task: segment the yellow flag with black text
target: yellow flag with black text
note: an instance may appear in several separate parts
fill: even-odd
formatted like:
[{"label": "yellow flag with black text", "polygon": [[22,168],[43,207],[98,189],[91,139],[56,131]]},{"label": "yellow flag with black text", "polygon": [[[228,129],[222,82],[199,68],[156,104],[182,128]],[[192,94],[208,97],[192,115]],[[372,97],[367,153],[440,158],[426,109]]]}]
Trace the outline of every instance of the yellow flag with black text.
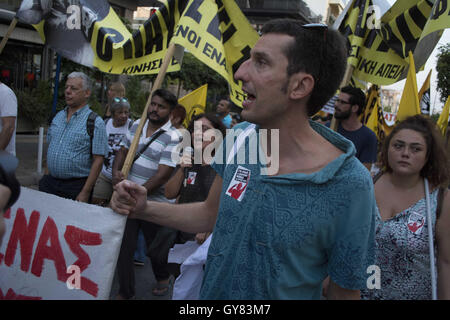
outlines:
[{"label": "yellow flag with black text", "polygon": [[208,84],[206,84],[189,93],[183,97],[178,99],[178,103],[182,105],[186,110],[186,117],[183,125],[187,128],[190,122],[193,115],[199,114],[205,112]]},{"label": "yellow flag with black text", "polygon": [[416,76],[416,71],[415,66],[414,59],[411,52],[409,54],[409,69],[407,77],[400,102],[397,114],[397,121],[402,121],[408,117],[413,115],[420,114],[420,106],[418,96]]},{"label": "yellow flag with black text", "polygon": [[242,90],[242,84],[234,79],[234,75],[241,63],[250,58],[250,50],[256,43],[259,38],[258,34],[248,21],[234,0],[208,1],[190,1],[184,13],[174,31],[173,42],[184,47],[198,59],[217,72],[228,82],[230,89],[230,98],[236,105],[241,106],[245,96]]},{"label": "yellow flag with black text", "polygon": [[[90,67],[94,67],[105,73],[134,75],[141,74],[153,74],[158,73],[175,27],[189,0],[163,0],[160,8],[132,35],[106,0],[72,0],[70,1],[37,2],[23,1],[16,15],[20,22],[31,24],[35,27],[46,44],[64,57],[80,64]],[[167,71],[180,71],[180,66],[176,60],[172,59]]]},{"label": "yellow flag with black text", "polygon": [[360,119],[363,124],[366,124],[368,121],[373,109],[375,106],[379,97],[379,87],[376,85],[372,85],[369,89],[367,93],[366,104],[364,111],[361,115],[361,119]]},{"label": "yellow flag with black text", "polygon": [[423,0],[397,0],[394,4],[381,18],[377,17],[377,5],[372,5],[365,0],[353,0],[349,10],[343,12],[341,17],[337,21],[334,28],[339,28],[340,32],[346,36],[351,46],[351,52],[348,61],[354,68],[353,76],[363,81],[381,85],[390,85],[405,78],[408,65],[408,52],[413,51],[417,70],[422,69],[445,29],[450,27],[450,0],[439,0],[435,1]]}]

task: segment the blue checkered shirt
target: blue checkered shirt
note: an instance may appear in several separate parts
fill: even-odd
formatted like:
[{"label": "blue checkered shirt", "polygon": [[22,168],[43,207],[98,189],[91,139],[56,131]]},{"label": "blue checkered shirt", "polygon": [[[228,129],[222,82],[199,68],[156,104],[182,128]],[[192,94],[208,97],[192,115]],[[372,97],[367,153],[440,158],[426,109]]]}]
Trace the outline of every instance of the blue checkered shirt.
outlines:
[{"label": "blue checkered shirt", "polygon": [[[67,107],[55,115],[47,134],[47,142],[49,143],[47,155],[47,165],[50,173],[53,177],[63,179],[87,177],[90,173],[92,162],[90,137],[87,132],[87,127],[86,123],[91,110],[87,104],[86,106],[75,112],[71,117],[69,122],[67,122]],[[98,116],[95,121],[94,137],[92,143],[92,154],[106,156],[108,151],[108,141],[104,121]]]}]

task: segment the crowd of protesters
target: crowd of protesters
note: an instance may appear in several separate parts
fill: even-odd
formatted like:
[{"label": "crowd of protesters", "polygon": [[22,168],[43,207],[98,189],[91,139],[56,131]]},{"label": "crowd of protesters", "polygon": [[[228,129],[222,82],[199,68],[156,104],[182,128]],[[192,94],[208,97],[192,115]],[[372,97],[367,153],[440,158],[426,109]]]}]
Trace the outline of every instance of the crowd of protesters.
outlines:
[{"label": "crowd of protesters", "polygon": [[[113,208],[116,213],[128,215],[117,265],[120,289],[116,299],[135,299],[134,263],[137,252],[148,255],[157,282],[151,292],[156,296],[167,296],[173,281],[181,272],[172,273],[168,265],[169,250],[174,244],[188,241],[207,242],[201,276],[196,285],[196,298],[205,299],[386,299],[450,299],[450,197],[447,191],[450,181],[449,159],[444,142],[434,123],[425,116],[417,115],[398,123],[377,152],[376,135],[358,120],[366,104],[364,91],[350,86],[339,87],[345,71],[348,50],[343,35],[320,24],[301,25],[297,20],[281,19],[267,22],[261,30],[261,37],[234,75],[246,94],[241,114],[231,113],[232,101],[227,97],[219,99],[215,112],[195,115],[188,126],[188,143],[179,148],[186,137],[183,133],[186,111],[169,90],[157,89],[153,93],[127,178],[121,171],[140,122],[129,119],[130,107],[123,84],[111,83],[103,118],[92,113],[87,102],[91,92],[90,80],[84,73],[74,72],[67,77],[65,92],[66,108],[54,116],[48,131],[47,172],[39,183],[39,190],[67,198]],[[337,133],[329,128],[329,123],[322,124],[311,120],[338,90],[334,117],[339,121]],[[381,272],[370,287],[368,270],[374,266]],[[277,162],[277,172],[273,174],[267,172],[267,158]],[[258,156],[257,162],[250,162],[252,141],[256,141]],[[199,163],[196,154],[203,154],[212,149],[212,160],[202,156]],[[369,172],[376,164],[380,170],[374,178]],[[221,139],[207,135],[212,129],[218,131]],[[4,211],[9,201],[0,201]],[[176,293],[178,298],[194,296]],[[261,138],[262,132],[270,136],[265,140]],[[0,191],[10,195],[2,184]],[[269,143],[275,137],[276,145]]]}]

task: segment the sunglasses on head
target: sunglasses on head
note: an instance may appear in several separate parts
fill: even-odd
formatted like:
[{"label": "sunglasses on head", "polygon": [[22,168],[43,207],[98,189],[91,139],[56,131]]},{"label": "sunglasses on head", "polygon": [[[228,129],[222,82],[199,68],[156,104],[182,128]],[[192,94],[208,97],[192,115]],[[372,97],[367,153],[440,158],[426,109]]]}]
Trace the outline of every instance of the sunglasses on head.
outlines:
[{"label": "sunglasses on head", "polygon": [[114,101],[118,103],[121,102],[128,102],[128,99],[124,97],[117,97],[113,98]]},{"label": "sunglasses on head", "polygon": [[327,38],[327,34],[328,26],[324,24],[320,23],[309,23],[311,24],[306,24],[301,26],[305,29],[316,31],[321,31],[323,34],[323,42],[321,46],[321,54],[320,58],[319,71],[316,81],[318,83],[322,75],[322,62],[325,58],[326,56]]}]

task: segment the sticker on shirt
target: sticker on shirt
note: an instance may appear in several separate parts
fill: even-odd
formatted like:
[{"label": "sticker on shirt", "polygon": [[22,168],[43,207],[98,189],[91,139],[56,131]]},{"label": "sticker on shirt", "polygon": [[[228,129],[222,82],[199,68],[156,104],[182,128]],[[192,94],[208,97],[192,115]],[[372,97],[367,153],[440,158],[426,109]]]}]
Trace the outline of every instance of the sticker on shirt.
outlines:
[{"label": "sticker on shirt", "polygon": [[195,183],[196,178],[197,174],[197,172],[188,172],[188,174],[187,181],[186,181],[188,185],[194,185]]},{"label": "sticker on shirt", "polygon": [[411,214],[409,216],[407,225],[410,231],[416,235],[420,235],[423,229],[425,222],[425,217],[422,215],[415,212],[411,212]]},{"label": "sticker on shirt", "polygon": [[242,201],[246,191],[249,182],[250,176],[251,171],[241,166],[239,166],[236,171],[227,189],[226,194],[227,195],[239,201]]}]

